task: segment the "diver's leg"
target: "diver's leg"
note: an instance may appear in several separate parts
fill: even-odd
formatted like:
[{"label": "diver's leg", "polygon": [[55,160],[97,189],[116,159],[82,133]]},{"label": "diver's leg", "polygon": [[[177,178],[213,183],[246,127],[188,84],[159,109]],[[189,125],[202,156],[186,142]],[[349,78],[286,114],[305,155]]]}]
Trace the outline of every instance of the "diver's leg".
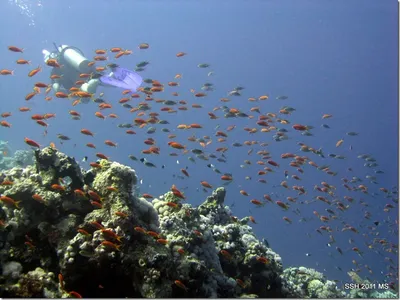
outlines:
[{"label": "diver's leg", "polygon": [[100,83],[99,79],[92,79],[85,83],[81,86],[81,90],[92,94],[96,93],[97,88]]},{"label": "diver's leg", "polygon": [[55,82],[52,84],[52,88],[55,93],[56,93],[62,90],[63,89],[61,85],[57,82]]}]

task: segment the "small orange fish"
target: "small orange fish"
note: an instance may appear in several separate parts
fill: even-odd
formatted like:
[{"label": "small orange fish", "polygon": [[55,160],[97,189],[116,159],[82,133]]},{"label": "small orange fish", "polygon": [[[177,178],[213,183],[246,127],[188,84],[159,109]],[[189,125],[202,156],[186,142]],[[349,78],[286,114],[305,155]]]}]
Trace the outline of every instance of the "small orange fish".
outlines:
[{"label": "small orange fish", "polygon": [[107,53],[107,50],[103,49],[99,49],[95,50],[95,53],[98,55],[103,55]]},{"label": "small orange fish", "polygon": [[108,103],[103,103],[99,104],[100,111],[101,110],[109,108],[112,108],[112,105]]},{"label": "small orange fish", "polygon": [[29,93],[25,96],[25,100],[27,101],[31,100],[34,96],[38,94],[35,90],[34,92]]},{"label": "small orange fish", "polygon": [[96,221],[91,221],[90,224],[99,230],[105,229],[104,228],[104,226],[100,223]]},{"label": "small orange fish", "polygon": [[116,215],[120,217],[127,218],[129,215],[125,213],[118,211],[114,213]]},{"label": "small orange fish", "polygon": [[37,201],[41,203],[45,203],[45,201],[42,196],[39,195],[39,194],[36,194],[32,195],[32,198]]},{"label": "small orange fish", "polygon": [[246,289],[247,284],[246,286],[245,281],[244,283],[241,279],[237,278],[236,281],[236,282],[240,287],[244,289],[245,287]]},{"label": "small orange fish", "polygon": [[265,204],[260,201],[256,199],[251,199],[250,202],[255,205],[260,206],[265,206],[263,205]]},{"label": "small orange fish", "polygon": [[1,197],[0,195],[0,201],[1,201],[9,205],[15,206],[15,207],[19,209],[19,203],[22,201],[16,201],[10,197],[2,195]]},{"label": "small orange fish", "polygon": [[100,56],[95,56],[93,59],[96,61],[104,61],[108,60],[108,57],[99,55]]},{"label": "small orange fish", "polygon": [[276,201],[275,203],[282,208],[286,210],[290,207],[281,201]]},{"label": "small orange fish", "polygon": [[149,48],[149,44],[147,43],[142,43],[140,44],[139,44],[138,48],[143,50],[144,49],[148,49]]},{"label": "small orange fish", "polygon": [[29,77],[32,77],[42,70],[40,66],[38,66],[38,67],[30,71],[28,74]]},{"label": "small orange fish", "polygon": [[325,114],[322,116],[322,120],[323,119],[331,118],[333,116],[330,114]]},{"label": "small orange fish", "polygon": [[109,229],[101,229],[102,234],[113,239],[117,240],[118,242],[122,242],[121,240],[122,236],[117,235],[116,233]]},{"label": "small orange fish", "polygon": [[182,168],[181,171],[186,177],[190,177],[188,172],[187,171],[187,170]]},{"label": "small orange fish", "polygon": [[0,69],[0,74],[3,75],[14,75],[14,71],[13,70],[3,69],[1,71]]},{"label": "small orange fish", "polygon": [[81,116],[80,113],[76,112],[78,111],[71,110],[70,109],[69,114],[73,116],[77,116],[80,117]]},{"label": "small orange fish", "polygon": [[46,61],[46,65],[57,68],[61,68],[61,66],[56,59],[49,59]]},{"label": "small orange fish", "polygon": [[221,178],[221,180],[228,181],[232,181],[233,180],[232,176],[228,175],[222,175]]},{"label": "small orange fish", "polygon": [[24,59],[19,59],[15,62],[18,64],[22,64],[20,65],[25,64],[29,64],[32,62]]},{"label": "small orange fish", "polygon": [[145,234],[146,234],[146,230],[143,228],[138,226],[133,229],[137,232],[139,232]]},{"label": "small orange fish", "polygon": [[90,201],[90,202],[92,205],[93,206],[96,208],[101,209],[103,207],[102,204],[96,201]]},{"label": "small orange fish", "polygon": [[68,98],[69,96],[69,95],[63,92],[56,92],[55,96],[58,98]]},{"label": "small orange fish", "polygon": [[102,168],[102,167],[99,163],[93,162],[92,161],[89,165],[94,168]]},{"label": "small orange fish", "polygon": [[35,141],[25,137],[24,139],[25,143],[29,145],[30,146],[37,148],[40,148],[40,145],[36,142]]},{"label": "small orange fish", "polygon": [[82,73],[78,76],[81,78],[87,78],[91,77],[91,74],[86,73]]},{"label": "small orange fish", "polygon": [[207,181],[202,181],[200,182],[202,186],[208,188],[212,188],[212,184],[211,186]]},{"label": "small orange fish", "polygon": [[171,190],[176,197],[183,199],[185,199],[185,196],[177,189],[175,185],[174,184],[171,188]]},{"label": "small orange fish", "polygon": [[244,190],[240,190],[240,193],[245,196],[249,196],[249,194]]},{"label": "small orange fish", "polygon": [[74,192],[74,194],[78,197],[86,198],[85,192],[79,189],[75,189]]},{"label": "small orange fish", "polygon": [[158,239],[159,238],[159,234],[153,231],[147,231],[146,234]]},{"label": "small orange fish", "polygon": [[80,228],[76,230],[81,234],[89,237],[90,236],[92,235],[85,230],[81,228]]},{"label": "small orange fish", "polygon": [[4,120],[0,121],[0,126],[4,127],[11,128],[11,124],[8,122]]},{"label": "small orange fish", "polygon": [[59,272],[58,277],[60,286],[63,291],[64,289],[64,278],[62,274],[60,273]]},{"label": "small orange fish", "polygon": [[90,148],[96,149],[96,146],[92,143],[87,143],[86,146]]},{"label": "small orange fish", "polygon": [[88,135],[93,137],[94,135],[90,130],[86,129],[81,129],[81,133],[85,135]]},{"label": "small orange fish", "polygon": [[232,255],[226,250],[220,250],[220,252],[223,256],[229,260],[232,259]]},{"label": "small orange fish", "polygon": [[188,291],[187,287],[179,280],[175,280],[174,283],[175,285],[182,289],[186,291]]},{"label": "small orange fish", "polygon": [[113,147],[117,147],[117,143],[113,142],[109,140],[106,140],[104,143],[109,146]]},{"label": "small orange fish", "polygon": [[265,264],[269,263],[269,259],[265,257],[261,256],[257,256],[256,259],[258,262]]},{"label": "small orange fish", "polygon": [[8,46],[8,49],[13,52],[18,52],[23,53],[24,48],[23,50],[23,48],[19,48],[15,46]]},{"label": "small orange fish", "polygon": [[106,117],[100,112],[95,112],[95,116],[104,120]]},{"label": "small orange fish", "polygon": [[198,97],[204,97],[208,95],[205,93],[200,92],[198,93],[197,93],[193,96]]},{"label": "small orange fish", "polygon": [[179,143],[175,142],[168,142],[168,145],[173,148],[178,149],[184,149],[187,148],[183,145]]},{"label": "small orange fish", "polygon": [[108,160],[109,157],[101,153],[96,153],[96,155],[98,158]]},{"label": "small orange fish", "polygon": [[73,297],[76,298],[82,298],[82,297],[79,293],[74,291],[70,291],[68,294]]},{"label": "small orange fish", "polygon": [[14,182],[9,180],[4,180],[0,185],[6,186],[10,186],[14,184]]},{"label": "small orange fish", "polygon": [[101,245],[114,250],[120,251],[120,247],[123,245],[116,245],[115,243],[108,241],[103,241],[101,244]]},{"label": "small orange fish", "polygon": [[153,196],[147,193],[143,193],[145,194],[142,194],[142,198],[143,197],[147,199],[150,199],[155,198]]},{"label": "small orange fish", "polygon": [[341,140],[340,140],[336,143],[336,147],[338,147],[342,145],[344,141],[342,138]]},{"label": "small orange fish", "polygon": [[122,51],[122,48],[120,47],[114,47],[109,50],[114,53]]},{"label": "small orange fish", "polygon": [[44,127],[48,127],[48,124],[42,120],[37,120],[36,123]]},{"label": "small orange fish", "polygon": [[56,191],[63,192],[65,191],[65,187],[59,184],[55,184],[51,185],[51,188]]},{"label": "small orange fish", "polygon": [[197,230],[193,230],[193,233],[198,236],[200,237],[204,235],[199,231]]},{"label": "small orange fish", "polygon": [[121,57],[125,54],[125,51],[121,51],[117,53],[114,57],[117,59]]},{"label": "small orange fish", "polygon": [[31,243],[33,242],[28,241],[27,240],[24,244],[28,246],[29,248],[34,249],[35,249],[35,246]]},{"label": "small orange fish", "polygon": [[168,240],[160,238],[161,239],[157,239],[156,242],[160,244],[164,245],[168,244]]},{"label": "small orange fish", "polygon": [[87,192],[89,193],[88,194],[91,199],[97,201],[97,202],[101,202],[102,200],[102,198],[95,192],[91,190]]},{"label": "small orange fish", "polygon": [[118,192],[118,189],[116,187],[112,186],[110,186],[106,187],[107,190],[113,192]]},{"label": "small orange fish", "polygon": [[178,204],[174,202],[169,201],[169,202],[166,203],[166,205],[173,208],[177,208],[178,206]]},{"label": "small orange fish", "polygon": [[43,116],[44,120],[45,119],[55,118],[56,116],[56,114],[54,113],[45,113]]},{"label": "small orange fish", "polygon": [[292,224],[292,221],[287,217],[283,217],[283,220],[290,224]]},{"label": "small orange fish", "polygon": [[256,222],[254,217],[253,216],[249,216],[249,219],[252,223],[257,224],[257,222]]}]

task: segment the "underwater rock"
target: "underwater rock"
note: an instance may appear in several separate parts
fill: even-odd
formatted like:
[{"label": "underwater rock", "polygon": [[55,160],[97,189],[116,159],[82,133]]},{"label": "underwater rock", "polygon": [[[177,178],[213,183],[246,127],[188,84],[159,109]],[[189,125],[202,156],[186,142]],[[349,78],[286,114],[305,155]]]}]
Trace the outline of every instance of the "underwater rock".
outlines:
[{"label": "underwater rock", "polygon": [[32,151],[20,150],[15,151],[15,152],[12,156],[11,153],[11,149],[8,144],[8,142],[0,140],[0,170],[6,170],[10,169],[14,167],[20,167],[18,168],[29,166],[27,165],[33,164],[34,160],[34,156]]},{"label": "underwater rock", "polygon": [[88,297],[117,298],[130,297],[170,298],[183,297],[188,298],[245,297],[249,298],[266,297],[298,297],[333,298],[348,296],[337,288],[335,282],[327,280],[321,273],[302,267],[283,270],[281,257],[265,243],[257,239],[248,223],[250,218],[237,219],[225,205],[226,189],[220,186],[197,208],[182,201],[183,194],[169,191],[150,202],[145,198],[152,198],[138,193],[136,172],[131,168],[105,159],[101,160],[98,167],[87,171],[82,169],[74,159],[50,147],[35,151],[36,165],[4,170],[0,177],[12,183],[0,186],[0,193],[9,198],[1,202],[0,217],[4,224],[0,231],[0,258],[2,269],[0,297]]},{"label": "underwater rock", "polygon": [[302,267],[292,267],[284,270],[281,277],[285,283],[285,288],[288,293],[288,297],[305,298],[342,298],[346,297],[346,293],[338,289],[335,282],[326,279],[323,274],[313,269]]},{"label": "underwater rock", "polygon": [[53,292],[56,288],[57,285],[54,280],[54,273],[48,273],[40,268],[36,268],[36,269],[25,274],[20,277],[16,285],[6,287],[4,293],[3,297],[10,297],[33,298],[56,298],[58,294]]},{"label": "underwater rock", "polygon": [[3,264],[2,268],[3,270],[3,276],[8,277],[9,277],[12,279],[18,279],[22,270],[23,269],[21,264],[19,262],[11,261]]},{"label": "underwater rock", "polygon": [[72,181],[71,186],[72,189],[78,188],[78,187],[83,185],[83,175],[81,171],[80,167],[74,158],[69,157],[63,153],[51,147],[47,147],[41,150],[35,150],[36,166],[36,170],[42,176],[43,184],[51,184],[57,182],[59,178],[70,177]]}]

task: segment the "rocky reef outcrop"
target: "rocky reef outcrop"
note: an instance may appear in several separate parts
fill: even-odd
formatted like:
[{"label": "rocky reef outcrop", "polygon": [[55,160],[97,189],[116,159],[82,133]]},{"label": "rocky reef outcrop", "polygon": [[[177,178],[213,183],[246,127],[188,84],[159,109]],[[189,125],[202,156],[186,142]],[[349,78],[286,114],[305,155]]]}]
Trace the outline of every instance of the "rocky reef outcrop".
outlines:
[{"label": "rocky reef outcrop", "polygon": [[143,297],[157,298],[196,297],[244,297],[248,298],[265,297],[341,298],[348,296],[336,287],[335,282],[327,280],[319,272],[301,267],[283,270],[281,257],[253,234],[248,218],[237,219],[224,204],[226,190],[221,187],[214,190],[200,206],[196,207],[182,201],[183,195],[176,187],[156,198],[148,194],[138,194],[136,189],[137,177],[133,168],[103,159],[92,165],[91,170],[83,170],[75,160],[54,148],[49,147],[34,151],[35,165],[21,166],[1,171],[0,248],[1,275],[0,280],[0,297],[11,297]]}]

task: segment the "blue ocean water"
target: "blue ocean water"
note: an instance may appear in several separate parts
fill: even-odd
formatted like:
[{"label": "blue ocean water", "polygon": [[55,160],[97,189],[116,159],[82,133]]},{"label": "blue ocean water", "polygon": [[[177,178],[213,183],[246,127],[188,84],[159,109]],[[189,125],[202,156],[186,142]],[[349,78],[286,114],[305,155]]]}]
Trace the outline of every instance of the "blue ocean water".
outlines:
[{"label": "blue ocean water", "polygon": [[[252,215],[258,223],[252,225],[258,237],[267,239],[273,249],[282,256],[284,266],[303,266],[315,268],[331,279],[349,282],[347,271],[360,268],[360,275],[376,282],[397,280],[398,204],[378,189],[382,187],[390,190],[398,184],[398,116],[397,1],[220,1],[87,1],[40,1],[16,0],[1,2],[1,36],[0,43],[1,69],[14,70],[15,75],[0,77],[1,112],[13,112],[7,120],[12,124],[12,128],[0,128],[0,139],[8,141],[12,149],[30,149],[23,141],[26,136],[46,146],[52,141],[62,151],[80,160],[87,155],[89,161],[81,163],[89,169],[88,162],[96,160],[95,153],[100,152],[121,163],[133,166],[142,181],[141,192],[157,196],[166,192],[174,184],[184,192],[189,203],[199,205],[210,192],[204,192],[199,182],[205,180],[215,187],[222,185],[221,177],[206,164],[212,164],[223,173],[232,173],[234,180],[227,187],[226,204],[232,206],[232,213],[240,217]],[[132,70],[139,61],[150,61],[142,76],[160,81],[166,86],[164,92],[152,96],[156,99],[187,100],[189,110],[170,114],[160,111],[162,104],[149,101],[152,111],[171,124],[156,124],[156,133],[146,134],[148,126],[141,129],[135,127],[136,135],[128,135],[117,124],[131,122],[137,115],[120,106],[121,90],[99,88],[113,108],[103,114],[116,113],[120,118],[102,120],[93,116],[99,107],[94,103],[72,107],[70,100],[54,98],[46,102],[42,93],[28,102],[24,99],[36,82],[49,82],[50,68],[43,64],[42,49],[53,50],[53,43],[77,46],[91,59],[95,50],[119,47],[132,50],[133,54],[116,60],[111,52],[108,59]],[[222,157],[215,148],[228,147],[225,163],[215,159],[190,161],[190,155],[168,148],[168,134],[160,130],[167,127],[178,141],[190,149],[203,147],[186,139],[194,134],[197,138],[209,135],[213,142],[204,149],[205,153]],[[276,142],[272,133],[260,132],[261,127],[255,124],[259,114],[249,110],[258,106],[262,114],[277,113],[279,118],[291,121],[288,125],[276,123],[276,127],[288,129],[288,140]],[[328,165],[337,175],[331,176],[306,164],[302,175],[280,157],[283,152],[307,156],[319,165]],[[279,168],[268,165],[275,171],[263,176],[268,184],[259,183],[257,172],[266,166],[255,163],[262,158],[255,153],[264,149],[270,152],[271,159],[279,163]],[[222,109],[213,112],[220,118],[211,121],[207,112],[224,105],[249,114],[255,118],[224,118]],[[264,194],[288,203],[290,207],[286,212],[272,202],[257,208],[250,199],[262,200]],[[47,133],[29,117],[34,114],[55,113],[57,117],[48,121]],[[362,179],[350,186],[367,185],[369,194],[344,189],[342,178],[354,178]],[[155,138],[160,155],[145,156],[141,151],[149,147],[142,142],[149,137]],[[350,206],[344,212],[315,199],[318,194]],[[299,151],[299,141],[324,152],[325,158]],[[313,189],[323,181],[335,187],[334,196],[328,196]],[[291,128],[296,123],[314,126],[311,136],[304,136]],[[323,223],[313,213],[327,215],[326,208],[335,209],[338,219]],[[191,88],[200,93],[203,84],[209,82],[215,86],[204,98],[194,98]],[[157,166],[154,170],[128,158],[130,154],[139,158],[145,157]],[[366,160],[356,157],[365,153],[376,159],[378,166],[373,168],[365,167]],[[291,185],[305,186],[305,195],[279,185],[284,179]],[[178,130],[177,124],[201,123],[202,129]],[[215,135],[217,129],[228,133],[227,142],[219,143]],[[290,115],[278,115],[279,110],[286,105],[297,109]],[[29,70],[40,65],[44,69],[31,79],[27,75]],[[231,144],[257,140],[259,145],[236,147]],[[13,53],[6,48],[12,44],[25,49],[23,53]],[[81,120],[72,120],[69,112],[72,108],[82,115]],[[236,86],[242,86],[241,96],[227,96]],[[252,102],[247,98],[268,95],[269,100]],[[333,233],[315,232],[321,226],[331,226]],[[56,134],[65,134],[72,139],[61,144]],[[79,132],[84,127],[96,133],[93,138]],[[104,145],[106,138],[119,144],[115,149]],[[15,64],[18,58],[30,60],[31,66]],[[186,168],[191,177],[181,179],[181,168]],[[358,233],[342,230],[346,224],[356,228]],[[138,50],[139,43],[149,43],[149,50]],[[30,107],[32,111],[23,113],[17,110],[24,105]],[[346,156],[343,160],[328,157],[330,153]],[[245,127],[259,129],[254,135],[244,131]],[[97,150],[86,148],[88,141],[96,144]],[[179,81],[179,87],[168,87],[170,81]],[[286,197],[297,197],[296,203],[287,202]],[[388,212],[383,211],[386,204],[395,206]],[[211,66],[203,69],[196,66],[205,62]],[[203,105],[201,109],[191,108],[192,103]],[[322,114],[331,114],[332,118],[322,120]],[[175,57],[181,51],[187,53],[183,58]],[[132,99],[132,106],[145,99]],[[287,224],[282,217],[289,217],[293,224]],[[290,177],[294,173],[300,177],[300,182]],[[329,247],[330,235],[334,236],[335,242]],[[360,248],[362,256],[353,251],[353,247]],[[276,100],[281,95],[289,96],[287,100]],[[345,135],[349,131],[358,132],[357,136]],[[234,124],[236,128],[228,132],[225,128]],[[376,184],[365,176],[376,176]],[[353,202],[345,201],[344,196],[355,198]],[[289,180],[284,177],[284,170],[289,170]],[[342,139],[344,144],[336,148],[336,143]],[[243,196],[239,190],[245,190],[250,196]],[[371,219],[365,219],[365,212],[371,213]],[[337,253],[336,247],[341,247],[343,255]],[[221,102],[220,98],[228,98],[230,102]],[[244,160],[251,160],[251,165],[244,164]],[[173,78],[181,73],[182,79]],[[173,151],[180,155],[170,156]],[[176,91],[180,96],[171,96]]]}]

